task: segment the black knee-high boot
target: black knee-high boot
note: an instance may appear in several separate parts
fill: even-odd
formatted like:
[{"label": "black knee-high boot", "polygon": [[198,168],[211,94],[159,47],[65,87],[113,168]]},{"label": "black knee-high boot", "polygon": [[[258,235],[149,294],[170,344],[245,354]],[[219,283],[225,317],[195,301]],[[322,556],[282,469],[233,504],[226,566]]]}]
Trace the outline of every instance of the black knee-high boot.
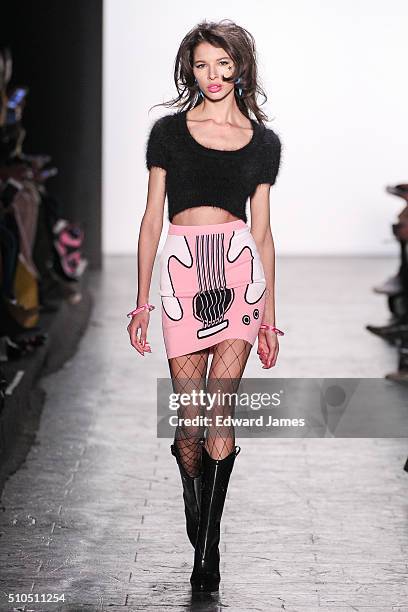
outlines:
[{"label": "black knee-high boot", "polygon": [[234,450],[226,458],[219,460],[214,460],[203,446],[202,460],[202,481],[200,515],[197,539],[195,546],[194,567],[190,579],[193,591],[218,591],[220,579],[219,566],[220,557],[218,548],[220,537],[220,524],[230,477],[236,457],[241,449],[236,445]]},{"label": "black knee-high boot", "polygon": [[[183,496],[185,509],[186,523],[186,530],[189,539],[194,548],[198,530],[200,507],[201,487],[201,473],[196,477],[191,477],[185,469],[181,461],[179,450],[175,443],[171,445],[171,452],[176,459],[180,472],[183,488]],[[200,439],[200,446],[201,450],[205,439]]]}]

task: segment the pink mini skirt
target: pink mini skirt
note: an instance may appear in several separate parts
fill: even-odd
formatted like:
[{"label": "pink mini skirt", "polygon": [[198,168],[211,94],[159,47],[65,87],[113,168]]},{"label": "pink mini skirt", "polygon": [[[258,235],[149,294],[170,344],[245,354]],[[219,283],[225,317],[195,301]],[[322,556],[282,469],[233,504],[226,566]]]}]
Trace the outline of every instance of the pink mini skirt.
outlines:
[{"label": "pink mini skirt", "polygon": [[160,286],[162,327],[167,357],[171,358],[192,353],[204,349],[211,349],[220,342],[227,339],[244,339],[253,345],[257,337],[264,313],[266,283],[262,264],[255,241],[247,224],[242,219],[230,222],[207,225],[178,225],[170,223],[165,243],[160,256]]}]

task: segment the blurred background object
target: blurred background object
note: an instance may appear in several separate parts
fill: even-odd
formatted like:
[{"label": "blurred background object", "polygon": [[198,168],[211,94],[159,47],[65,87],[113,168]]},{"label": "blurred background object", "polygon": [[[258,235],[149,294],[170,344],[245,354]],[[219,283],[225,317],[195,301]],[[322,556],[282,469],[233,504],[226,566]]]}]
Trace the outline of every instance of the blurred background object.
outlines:
[{"label": "blurred background object", "polygon": [[390,185],[386,187],[386,192],[404,200],[404,207],[398,215],[398,221],[392,225],[392,233],[399,244],[400,262],[396,274],[388,278],[384,282],[373,288],[374,292],[386,296],[389,313],[388,321],[383,325],[367,325],[367,330],[397,347],[398,351],[398,369],[394,372],[386,374],[386,378],[400,382],[408,382],[408,267],[407,252],[408,230],[408,183],[401,183],[396,185]]},{"label": "blurred background object", "polygon": [[92,302],[88,287],[87,270],[100,270],[102,265],[101,240],[102,72],[102,2],[98,0],[64,2],[47,0],[41,3],[17,1],[2,3],[0,12],[0,486],[9,472],[15,468],[13,454],[18,441],[27,442],[27,425],[35,414],[40,415],[43,395],[33,391],[40,376],[59,368],[73,354],[89,320]]}]

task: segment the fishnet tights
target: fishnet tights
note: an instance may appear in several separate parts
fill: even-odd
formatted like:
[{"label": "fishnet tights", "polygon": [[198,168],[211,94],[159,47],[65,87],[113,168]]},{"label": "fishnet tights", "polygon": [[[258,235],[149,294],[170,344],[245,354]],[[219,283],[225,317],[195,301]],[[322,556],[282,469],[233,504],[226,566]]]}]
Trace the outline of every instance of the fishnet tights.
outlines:
[{"label": "fishnet tights", "polygon": [[[174,393],[181,394],[191,394],[193,390],[200,391],[205,391],[205,379],[207,370],[209,353],[207,349],[186,355],[169,359],[169,364],[172,383]],[[191,477],[197,476],[200,472],[201,467],[200,462],[201,455],[200,440],[204,433],[204,427],[199,425],[195,426],[188,426],[182,423],[177,425],[175,433],[174,443],[178,448],[182,465]],[[197,416],[203,416],[205,409],[201,404],[194,405],[192,400],[190,403],[178,406],[177,414],[179,419],[191,419]]]},{"label": "fishnet tights", "polygon": [[205,428],[203,424],[193,425],[180,424],[176,427],[174,444],[179,448],[181,462],[189,475],[193,478],[200,473],[201,463],[201,444],[206,429],[205,448],[213,459],[223,459],[231,453],[235,446],[235,437],[234,426],[216,422],[216,417],[234,417],[235,401],[227,395],[223,400],[222,394],[230,394],[236,392],[243,374],[252,346],[249,342],[241,339],[228,339],[215,345],[207,381],[206,382],[209,354],[209,349],[169,359],[169,365],[173,388],[174,392],[190,394],[193,390],[207,392],[215,399],[209,411],[201,402],[194,403],[193,399],[186,405],[181,405],[177,413],[179,418],[190,419],[199,416],[206,416],[210,424]]}]

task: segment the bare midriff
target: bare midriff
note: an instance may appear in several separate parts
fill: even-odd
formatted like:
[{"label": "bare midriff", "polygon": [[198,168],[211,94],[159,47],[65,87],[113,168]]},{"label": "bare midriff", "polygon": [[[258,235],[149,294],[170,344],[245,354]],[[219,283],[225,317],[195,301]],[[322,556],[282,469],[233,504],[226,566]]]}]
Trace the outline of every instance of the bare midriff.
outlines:
[{"label": "bare midriff", "polygon": [[209,204],[187,209],[173,216],[171,223],[178,225],[203,225],[223,223],[234,221],[240,219],[228,211],[218,207]]}]

